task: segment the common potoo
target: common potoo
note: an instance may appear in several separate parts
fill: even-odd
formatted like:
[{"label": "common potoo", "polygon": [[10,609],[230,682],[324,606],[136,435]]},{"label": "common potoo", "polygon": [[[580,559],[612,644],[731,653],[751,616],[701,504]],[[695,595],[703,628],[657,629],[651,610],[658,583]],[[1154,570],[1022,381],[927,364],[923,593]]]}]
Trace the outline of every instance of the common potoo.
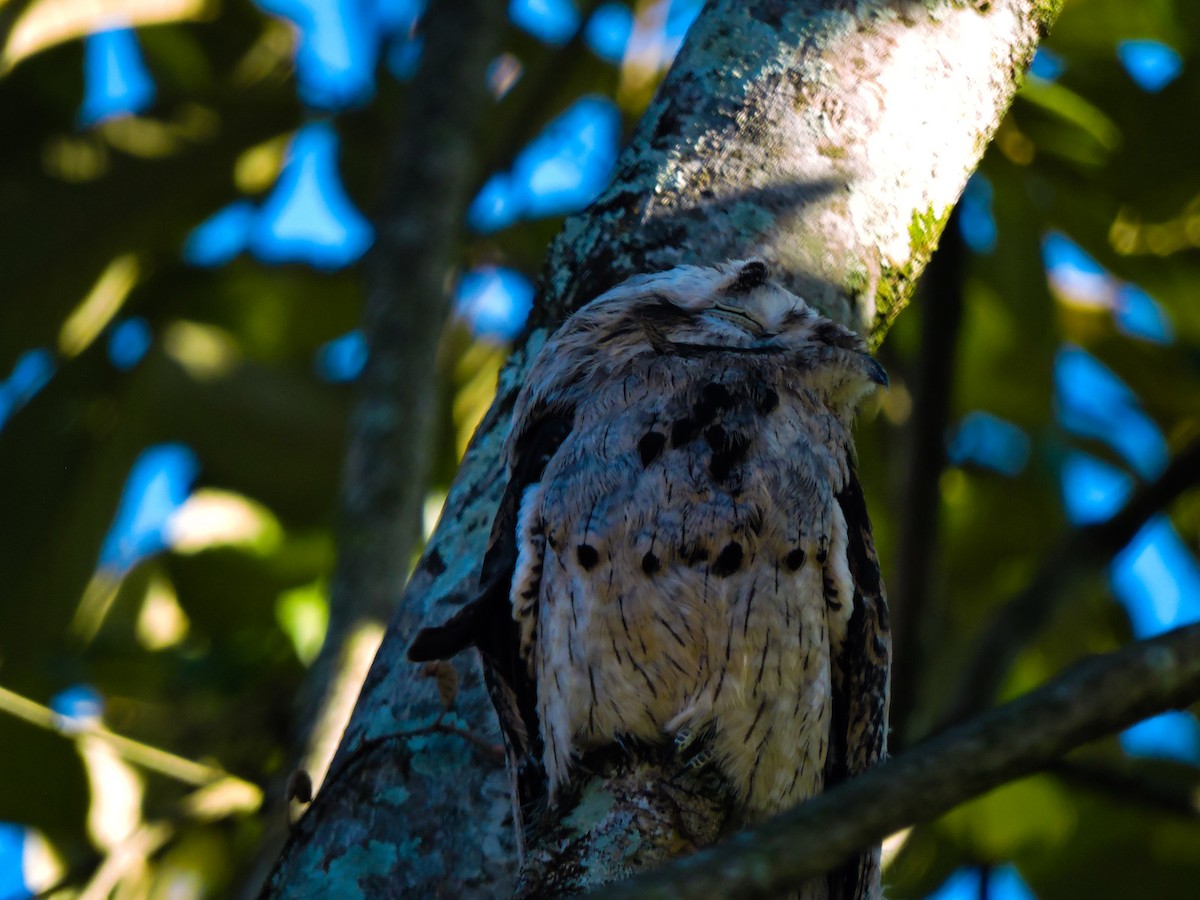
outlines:
[{"label": "common potoo", "polygon": [[[480,647],[516,774],[519,806],[551,805],[581,754],[619,742],[659,743],[717,767],[748,822],[785,809],[874,764],[886,749],[889,648],[886,606],[863,495],[856,475],[851,430],[856,405],[887,377],[854,333],[815,312],[771,279],[766,264],[752,259],[711,268],[685,267],[633,278],[578,309],[542,347],[517,398],[504,454],[508,483],[485,560],[479,597],[444,626],[421,632],[409,653],[416,660],[444,657],[473,644]],[[868,897],[878,892],[878,855],[854,860],[805,897]]]}]

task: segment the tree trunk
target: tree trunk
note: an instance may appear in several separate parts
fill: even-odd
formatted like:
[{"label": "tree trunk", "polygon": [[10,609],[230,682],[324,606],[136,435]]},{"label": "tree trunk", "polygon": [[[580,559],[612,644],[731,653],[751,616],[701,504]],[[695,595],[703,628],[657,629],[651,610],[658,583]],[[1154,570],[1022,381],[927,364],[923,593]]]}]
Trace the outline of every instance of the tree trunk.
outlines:
[{"label": "tree trunk", "polygon": [[[1061,0],[1002,0],[970,3],[947,0],[710,0],[623,155],[611,185],[588,210],[568,220],[549,254],[530,328],[502,374],[495,403],[473,440],[434,536],[393,619],[320,795],[297,828],[268,888],[269,895],[502,897],[517,878],[506,774],[486,745],[500,740],[475,658],[454,660],[460,681],[455,710],[444,719],[436,688],[405,660],[406,645],[419,627],[444,621],[472,591],[503,484],[497,461],[514,398],[533,355],[567,313],[631,275],[686,263],[709,264],[754,254],[770,260],[775,276],[821,311],[868,334],[875,346],[902,309],[951,209],[1017,88],[1039,38],[1057,13]],[[600,884],[712,840],[725,813],[707,796],[667,789],[661,770],[599,772],[578,786],[586,802],[528,850],[521,890],[532,895],[565,893]]]}]

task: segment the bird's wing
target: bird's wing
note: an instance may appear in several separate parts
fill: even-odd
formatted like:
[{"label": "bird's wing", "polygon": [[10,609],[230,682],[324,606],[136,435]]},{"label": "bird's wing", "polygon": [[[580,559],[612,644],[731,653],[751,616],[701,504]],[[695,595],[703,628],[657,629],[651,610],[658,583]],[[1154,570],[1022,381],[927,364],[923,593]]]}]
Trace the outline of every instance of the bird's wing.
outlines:
[{"label": "bird's wing", "polygon": [[[574,410],[541,408],[514,425],[518,430],[510,448],[509,477],[492,529],[489,546],[483,561],[478,594],[445,624],[421,630],[407,652],[411,661],[446,659],[471,646],[478,647],[484,661],[485,678],[516,773],[518,798],[524,810],[540,800],[547,788],[541,761],[541,741],[538,728],[536,686],[520,649],[521,631],[513,616],[512,599],[521,543],[519,536],[521,502],[528,491],[536,489],[547,463],[571,431]],[[523,560],[522,576],[537,581],[541,568],[540,559]],[[537,591],[537,583],[523,586],[525,590]]]},{"label": "bird's wing", "polygon": [[[846,558],[853,595],[853,606],[842,643],[832,665],[833,703],[829,756],[826,767],[826,788],[863,772],[882,759],[886,751],[890,658],[890,638],[887,606],[866,507],[856,470],[851,463],[847,483],[836,499],[846,526]],[[829,874],[829,900],[868,900],[879,883],[879,850],[875,847]]]}]

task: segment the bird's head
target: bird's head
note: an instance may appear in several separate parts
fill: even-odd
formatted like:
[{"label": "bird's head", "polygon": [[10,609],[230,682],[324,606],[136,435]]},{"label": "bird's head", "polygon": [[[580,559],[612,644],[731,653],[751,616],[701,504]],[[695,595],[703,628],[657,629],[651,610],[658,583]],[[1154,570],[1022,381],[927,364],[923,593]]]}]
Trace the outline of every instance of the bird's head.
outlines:
[{"label": "bird's head", "polygon": [[553,357],[566,380],[579,382],[590,372],[617,370],[640,355],[708,356],[719,362],[722,353],[770,356],[797,380],[797,385],[817,392],[830,406],[852,410],[863,397],[888,381],[884,368],[869,355],[861,338],[849,329],[822,316],[771,278],[767,264],[758,258],[710,267],[680,266],[667,271],[633,277],[580,308],[548,342],[542,357]]}]

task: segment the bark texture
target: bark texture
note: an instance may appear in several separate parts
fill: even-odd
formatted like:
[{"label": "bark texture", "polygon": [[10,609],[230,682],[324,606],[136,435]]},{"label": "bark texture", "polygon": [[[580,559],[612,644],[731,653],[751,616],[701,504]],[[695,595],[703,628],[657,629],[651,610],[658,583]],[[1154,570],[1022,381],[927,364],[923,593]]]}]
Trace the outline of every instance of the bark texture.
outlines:
[{"label": "bark texture", "polygon": [[[710,0],[623,155],[610,187],[588,210],[568,220],[549,253],[530,329],[502,374],[495,403],[473,440],[434,537],[391,624],[321,793],[299,826],[273,883],[275,896],[309,896],[314,885],[335,896],[503,896],[516,882],[514,847],[509,824],[507,775],[477,744],[431,727],[443,712],[435,687],[405,660],[406,645],[419,627],[444,621],[473,590],[503,482],[496,466],[516,391],[545,337],[568,312],[633,274],[685,263],[710,263],[757,254],[766,257],[788,287],[834,318],[862,330],[875,345],[904,305],[958,195],[1010,101],[1043,31],[1056,15],[1062,0],[1005,0],[971,3],[948,0]],[[580,777],[578,806],[565,811],[558,830],[531,844],[521,891],[531,896],[595,886],[708,841],[723,817],[701,790],[667,790],[663,771],[646,766]],[[473,731],[487,742],[500,740],[475,658],[454,660],[461,680],[456,709],[442,722]]]}]

